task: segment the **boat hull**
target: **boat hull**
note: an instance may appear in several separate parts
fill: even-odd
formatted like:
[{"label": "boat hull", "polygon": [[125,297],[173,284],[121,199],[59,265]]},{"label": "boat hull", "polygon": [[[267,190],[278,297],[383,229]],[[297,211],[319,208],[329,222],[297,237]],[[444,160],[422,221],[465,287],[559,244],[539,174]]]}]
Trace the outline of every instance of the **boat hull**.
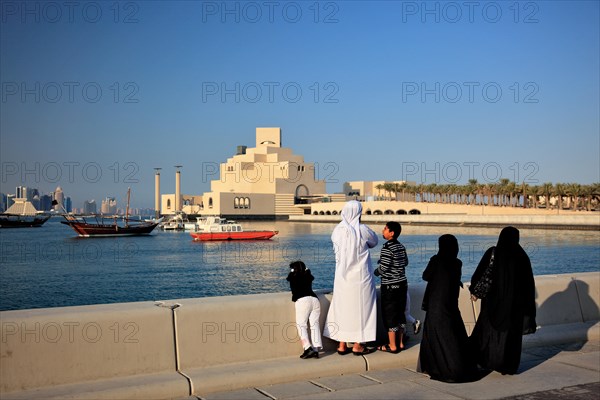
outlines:
[{"label": "boat hull", "polygon": [[12,214],[0,214],[0,228],[12,228],[35,227],[41,227],[50,217],[49,215],[43,216],[32,216]]},{"label": "boat hull", "polygon": [[195,241],[211,241],[234,240],[267,240],[278,234],[278,231],[243,231],[241,232],[191,232],[190,234]]},{"label": "boat hull", "polygon": [[101,237],[126,236],[149,235],[159,223],[150,223],[140,224],[133,226],[123,226],[112,224],[94,224],[69,221],[61,221],[61,223],[69,226],[81,237]]}]

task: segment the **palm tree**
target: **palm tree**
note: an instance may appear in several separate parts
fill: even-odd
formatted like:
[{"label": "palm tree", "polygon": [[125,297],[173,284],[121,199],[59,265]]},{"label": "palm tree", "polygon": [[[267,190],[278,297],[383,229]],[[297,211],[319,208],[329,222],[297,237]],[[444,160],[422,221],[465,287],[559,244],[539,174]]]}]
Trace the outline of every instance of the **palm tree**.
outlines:
[{"label": "palm tree", "polygon": [[532,201],[533,208],[538,208],[538,196],[540,193],[540,186],[535,185],[529,186],[531,185],[526,185],[526,190],[527,194],[531,197]]},{"label": "palm tree", "polygon": [[567,193],[566,189],[566,185],[562,183],[557,183],[554,187],[554,195],[557,196],[558,200],[558,210],[562,210],[563,206],[562,205],[563,198],[566,194]]},{"label": "palm tree", "polygon": [[479,187],[477,179],[469,179],[467,188],[466,193],[468,196],[468,204],[472,204],[473,202],[470,196],[474,196],[474,199],[476,203]]},{"label": "palm tree", "polygon": [[433,196],[433,202],[435,202],[435,193],[437,189],[436,188],[437,185],[434,183],[430,184],[429,183],[426,187],[426,191],[428,200],[426,201],[431,202],[432,202],[432,194]]},{"label": "palm tree", "polygon": [[529,185],[527,184],[523,181],[521,185],[517,190],[517,206],[521,203],[520,199],[522,196],[523,204],[523,208],[528,208],[530,189]]},{"label": "palm tree", "polygon": [[391,194],[395,192],[395,185],[392,183],[384,183],[383,186],[384,189],[387,194],[387,199],[391,199]]},{"label": "palm tree", "polygon": [[566,186],[567,195],[568,193],[569,197],[569,202],[571,206],[570,208],[576,212],[579,208],[579,200],[580,198],[583,194],[583,189],[581,184],[575,183],[571,183]]},{"label": "palm tree", "polygon": [[406,182],[404,182],[400,184],[396,184],[398,190],[399,188],[402,192],[402,201],[406,201],[405,194],[406,191],[408,186]]},{"label": "palm tree", "polygon": [[509,188],[510,180],[506,178],[502,178],[497,184],[498,191],[498,195],[499,197],[498,202],[500,206],[505,206],[507,202],[506,199],[507,195],[509,192]]},{"label": "palm tree", "polygon": [[600,183],[593,183],[595,184],[585,185],[583,187],[583,193],[585,197],[586,207],[587,212],[592,210],[592,203],[594,199],[600,197]]},{"label": "palm tree", "polygon": [[381,192],[382,189],[383,191],[383,185],[381,184],[377,184],[375,187],[376,190],[377,188],[378,192],[378,197],[380,196]]},{"label": "palm tree", "polygon": [[547,182],[543,184],[540,188],[541,191],[545,199],[545,201],[546,209],[550,209],[551,205],[550,204],[550,197],[554,192],[554,188],[552,183]]}]

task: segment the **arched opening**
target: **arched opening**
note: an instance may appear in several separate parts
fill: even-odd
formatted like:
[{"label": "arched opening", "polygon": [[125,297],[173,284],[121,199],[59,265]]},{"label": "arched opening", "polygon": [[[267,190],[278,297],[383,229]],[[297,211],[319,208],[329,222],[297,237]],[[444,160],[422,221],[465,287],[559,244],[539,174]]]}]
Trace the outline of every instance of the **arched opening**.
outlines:
[{"label": "arched opening", "polygon": [[405,215],[407,214],[406,210],[400,209],[399,211],[398,209],[396,214],[401,215]]},{"label": "arched opening", "polygon": [[208,207],[211,208],[213,207],[213,199],[211,198],[209,198],[209,203]]},{"label": "arched opening", "polygon": [[365,213],[365,215],[371,215],[372,213],[370,209],[368,209]]},{"label": "arched opening", "polygon": [[171,207],[171,200],[169,199],[167,199],[167,209],[170,209]]},{"label": "arched opening", "polygon": [[307,186],[303,184],[301,184],[296,187],[295,191],[294,204],[307,204],[308,202],[306,198],[309,194],[309,190]]},{"label": "arched opening", "polygon": [[380,210],[375,210],[373,213],[373,215],[383,215],[383,212]]},{"label": "arched opening", "polygon": [[384,211],[385,216],[386,215],[393,215],[394,213],[394,211],[392,210],[388,210],[390,209]]},{"label": "arched opening", "polygon": [[413,209],[409,211],[409,214],[414,215],[419,215],[421,214],[420,210],[416,209]]},{"label": "arched opening", "polygon": [[250,200],[247,196],[245,199],[244,197],[244,208],[249,209],[250,207]]}]

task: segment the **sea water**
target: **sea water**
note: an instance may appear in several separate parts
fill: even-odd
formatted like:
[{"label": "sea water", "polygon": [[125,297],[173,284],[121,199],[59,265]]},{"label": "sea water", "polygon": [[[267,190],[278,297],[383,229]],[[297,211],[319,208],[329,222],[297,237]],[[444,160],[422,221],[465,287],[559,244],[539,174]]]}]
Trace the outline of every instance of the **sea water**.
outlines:
[{"label": "sea water", "polygon": [[[289,291],[287,276],[290,262],[300,259],[304,261],[315,276],[313,289],[331,289],[333,285],[335,262],[330,236],[335,224],[280,221],[251,221],[243,223],[246,230],[265,229],[280,231],[273,239],[264,241],[193,242],[189,232],[155,231],[150,236],[98,238],[79,238],[71,228],[60,223],[60,218],[53,218],[39,228],[0,229],[0,310],[24,309],[122,302],[169,300],[175,299]],[[600,231],[586,231],[521,229],[521,244],[530,256],[535,275],[541,275],[583,272],[598,272],[600,264]],[[460,247],[459,257],[463,261],[462,280],[467,283],[485,251],[496,242],[501,228],[429,227],[404,226],[400,240],[407,249],[409,264],[406,271],[409,284],[422,282],[422,273],[432,255],[437,252],[437,238],[449,232],[457,237]],[[381,235],[383,224],[370,224],[380,236],[379,244],[371,250],[371,260],[375,267],[384,241]]]}]

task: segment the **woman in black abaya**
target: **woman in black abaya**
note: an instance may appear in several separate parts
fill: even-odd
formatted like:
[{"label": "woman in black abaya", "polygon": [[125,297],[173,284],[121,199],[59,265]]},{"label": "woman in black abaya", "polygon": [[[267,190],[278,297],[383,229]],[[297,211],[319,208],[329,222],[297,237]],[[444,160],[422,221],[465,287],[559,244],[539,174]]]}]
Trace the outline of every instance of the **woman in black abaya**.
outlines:
[{"label": "woman in black abaya", "polygon": [[491,277],[491,284],[487,293],[482,299],[481,311],[470,339],[471,348],[475,355],[477,363],[483,368],[497,371],[503,374],[515,374],[519,368],[522,345],[522,335],[532,333],[536,330],[535,284],[530,259],[524,250],[519,244],[519,230],[513,227],[506,227],[500,233],[497,245],[487,250],[472,277],[470,289],[473,301],[477,301],[475,286],[482,278],[489,265],[492,254],[494,255]]},{"label": "woman in black abaya", "polygon": [[462,286],[461,277],[462,262],[457,257],[459,249],[457,239],[452,235],[446,234],[439,238],[439,252],[431,258],[423,274],[423,280],[427,282],[422,308],[426,311],[419,357],[421,371],[430,375],[432,379],[448,382],[463,382],[473,380],[475,376],[475,364],[468,350],[468,336],[458,306],[459,291]]}]

